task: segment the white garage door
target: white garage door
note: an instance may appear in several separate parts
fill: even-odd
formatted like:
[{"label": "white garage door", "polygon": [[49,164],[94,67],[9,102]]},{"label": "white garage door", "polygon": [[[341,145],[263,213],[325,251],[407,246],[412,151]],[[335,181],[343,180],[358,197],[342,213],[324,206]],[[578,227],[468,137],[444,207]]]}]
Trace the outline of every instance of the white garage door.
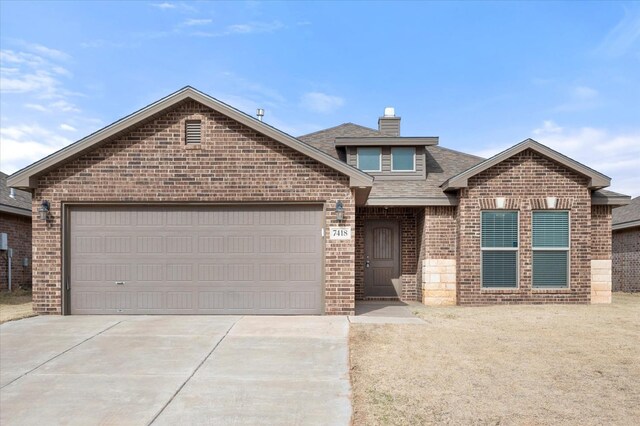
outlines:
[{"label": "white garage door", "polygon": [[266,206],[161,206],[73,207],[70,212],[69,250],[70,260],[70,313],[76,314],[323,314],[322,263],[322,206],[298,205],[294,206],[270,205]]}]

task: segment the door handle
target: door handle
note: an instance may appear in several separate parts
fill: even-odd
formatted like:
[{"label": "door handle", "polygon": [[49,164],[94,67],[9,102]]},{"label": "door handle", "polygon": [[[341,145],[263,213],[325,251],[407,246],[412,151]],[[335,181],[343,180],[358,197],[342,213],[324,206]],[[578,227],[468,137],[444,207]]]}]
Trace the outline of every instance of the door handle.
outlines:
[{"label": "door handle", "polygon": [[116,281],[115,284],[118,285],[125,285],[125,282],[123,281]]},{"label": "door handle", "polygon": [[370,262],[368,259],[365,263],[365,267],[368,268],[370,268]]}]

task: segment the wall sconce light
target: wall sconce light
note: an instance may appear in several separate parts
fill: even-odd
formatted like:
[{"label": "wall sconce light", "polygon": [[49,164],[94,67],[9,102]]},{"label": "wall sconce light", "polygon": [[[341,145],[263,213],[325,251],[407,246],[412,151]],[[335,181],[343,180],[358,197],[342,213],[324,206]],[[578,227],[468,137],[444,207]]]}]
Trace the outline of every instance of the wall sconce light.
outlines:
[{"label": "wall sconce light", "polygon": [[505,208],[506,198],[504,197],[496,197],[495,200],[496,208],[499,209],[503,209]]},{"label": "wall sconce light", "polygon": [[335,209],[336,219],[336,220],[341,222],[342,221],[344,220],[344,206],[342,202],[341,201],[337,201]]},{"label": "wall sconce light", "polygon": [[40,220],[46,221],[50,210],[50,204],[47,200],[43,200],[38,210]]},{"label": "wall sconce light", "polygon": [[556,197],[546,197],[546,205],[548,209],[556,209],[557,199]]}]

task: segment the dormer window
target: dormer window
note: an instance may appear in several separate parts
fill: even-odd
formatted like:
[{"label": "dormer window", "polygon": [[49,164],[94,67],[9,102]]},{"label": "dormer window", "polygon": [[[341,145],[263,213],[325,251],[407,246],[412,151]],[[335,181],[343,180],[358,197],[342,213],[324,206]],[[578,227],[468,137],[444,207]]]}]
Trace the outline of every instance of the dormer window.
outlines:
[{"label": "dormer window", "polygon": [[382,156],[381,148],[377,147],[359,147],[357,150],[357,168],[363,171],[368,172],[380,172],[382,169],[381,155]]},{"label": "dormer window", "polygon": [[416,151],[415,147],[391,147],[391,172],[412,172],[416,170]]}]

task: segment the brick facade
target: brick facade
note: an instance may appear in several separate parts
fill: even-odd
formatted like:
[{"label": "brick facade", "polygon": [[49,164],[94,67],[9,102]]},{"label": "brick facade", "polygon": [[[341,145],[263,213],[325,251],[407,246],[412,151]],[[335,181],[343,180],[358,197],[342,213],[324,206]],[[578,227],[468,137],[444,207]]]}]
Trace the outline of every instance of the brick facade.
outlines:
[{"label": "brick facade", "polygon": [[456,287],[455,264],[457,245],[456,225],[457,221],[457,208],[452,206],[429,206],[424,209],[420,218],[418,228],[419,232],[418,245],[419,243],[418,271],[417,275],[419,292],[420,296],[419,300],[428,305],[455,304]]},{"label": "brick facade", "polygon": [[[602,230],[592,230],[591,215],[591,201],[587,178],[570,171],[563,166],[537,154],[531,150],[526,150],[469,179],[469,186],[460,191],[458,230],[457,277],[457,299],[459,305],[473,305],[505,303],[589,303],[591,295],[591,254],[592,232],[602,236]],[[557,209],[568,210],[570,214],[571,239],[570,254],[570,283],[568,289],[533,289],[531,283],[532,273],[531,226],[532,210],[545,208],[545,198],[549,196],[558,197]],[[495,208],[495,197],[505,197],[507,201],[506,209],[519,211],[520,240],[519,245],[519,285],[517,289],[481,289],[480,212]],[[606,242],[598,250],[603,253]]]},{"label": "brick facade", "polygon": [[[12,268],[12,290],[22,287],[30,287],[32,283],[32,256],[31,237],[32,233],[31,226],[31,218],[22,216],[5,213],[0,213],[0,232],[8,234],[8,246],[13,249]],[[8,261],[6,252],[0,252],[0,289],[4,290],[8,289]],[[28,266],[23,268],[23,259],[28,258]]]},{"label": "brick facade", "polygon": [[364,290],[364,263],[365,259],[364,246],[364,224],[366,220],[383,219],[390,219],[399,221],[401,236],[400,240],[401,252],[401,262],[402,300],[411,301],[418,300],[417,277],[416,222],[419,209],[395,207],[386,209],[381,207],[358,207],[356,211],[355,236],[355,298],[360,301],[366,297]]},{"label": "brick facade", "polygon": [[[37,219],[33,227],[34,246],[33,261],[34,311],[59,315],[62,311],[61,275],[62,265],[61,241],[62,231],[62,207],[64,203],[129,202],[167,203],[186,202],[214,203],[225,202],[324,202],[326,213],[326,227],[337,225],[334,211],[337,200],[344,202],[345,220],[340,226],[355,226],[355,205],[348,177],[318,162],[194,101],[185,101],[139,125],[134,129],[107,142],[88,153],[40,177],[33,201],[35,207],[46,198],[51,204],[50,218],[46,223]],[[325,309],[327,314],[354,314],[354,240],[339,241],[327,239],[325,246]],[[202,119],[202,143],[196,146],[183,144],[185,120]]]},{"label": "brick facade", "polygon": [[640,292],[640,227],[631,228],[613,231],[612,265],[613,271],[613,291],[634,292]]}]

